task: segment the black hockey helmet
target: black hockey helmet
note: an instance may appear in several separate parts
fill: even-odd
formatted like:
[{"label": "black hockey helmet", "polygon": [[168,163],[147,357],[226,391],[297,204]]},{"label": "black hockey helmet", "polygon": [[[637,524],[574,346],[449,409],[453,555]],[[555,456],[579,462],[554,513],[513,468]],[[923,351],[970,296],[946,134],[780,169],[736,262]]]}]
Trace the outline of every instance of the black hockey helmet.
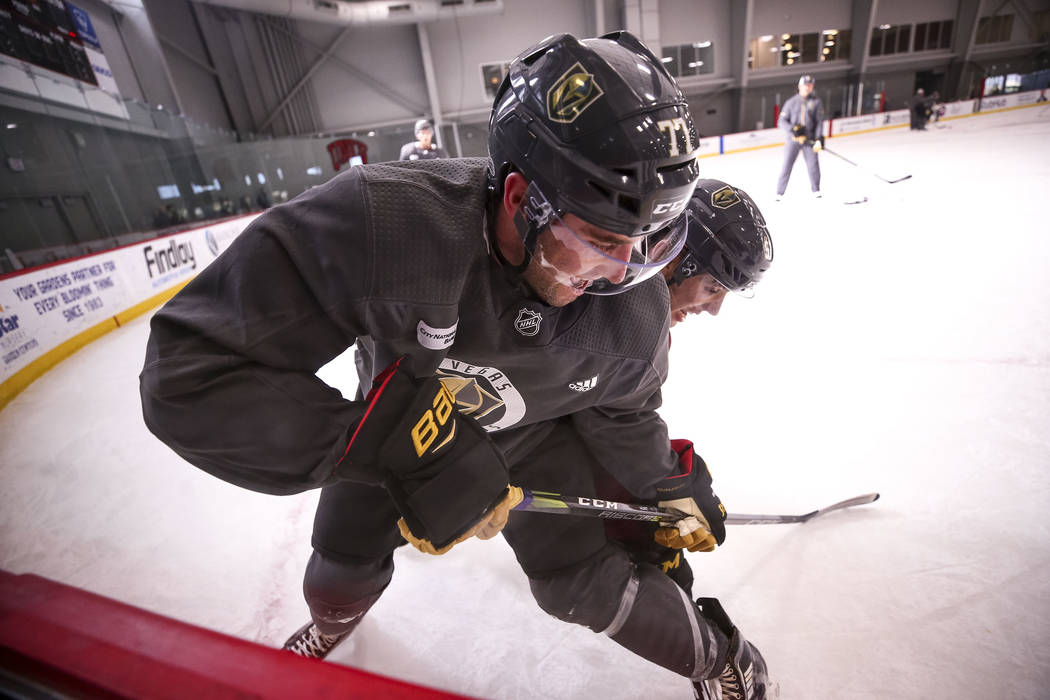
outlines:
[{"label": "black hockey helmet", "polygon": [[670,281],[678,284],[695,275],[708,273],[730,291],[743,292],[751,290],[769,268],[773,258],[773,246],[764,218],[752,198],[744,191],[719,180],[705,179],[699,181],[688,206],[687,216],[689,220],[685,255],[676,267]]},{"label": "black hockey helmet", "polygon": [[416,121],[414,127],[414,133],[418,134],[421,130],[428,129],[433,130],[433,123],[429,119],[423,118]]},{"label": "black hockey helmet", "polygon": [[[640,260],[644,275],[634,270],[622,284],[592,284],[590,293],[615,293],[652,275],[679,251],[684,237],[682,214],[700,174],[695,156],[698,139],[684,96],[659,59],[632,34],[622,31],[582,41],[569,34],[553,35],[516,57],[497,92],[489,124],[489,152],[497,191],[510,169],[518,170],[541,196],[530,211],[549,211],[558,217],[571,213],[594,226],[619,235],[648,240],[629,266]],[[533,255],[534,236],[546,219],[530,220],[531,233],[522,233],[528,255]]]},{"label": "black hockey helmet", "polygon": [[596,226],[625,236],[641,236],[660,229],[683,211],[700,172],[694,155],[698,140],[686,100],[663,64],[631,33],[622,31],[580,41],[568,33],[550,37],[515,58],[498,90],[489,124],[489,151],[497,179],[501,181],[510,165],[537,184],[557,211],[574,214]]}]

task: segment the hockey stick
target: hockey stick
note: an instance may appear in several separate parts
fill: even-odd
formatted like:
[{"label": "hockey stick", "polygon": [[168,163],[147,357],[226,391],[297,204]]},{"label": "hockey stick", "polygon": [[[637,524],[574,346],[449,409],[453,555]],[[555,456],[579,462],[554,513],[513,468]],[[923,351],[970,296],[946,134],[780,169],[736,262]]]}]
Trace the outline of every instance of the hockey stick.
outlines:
[{"label": "hockey stick", "polygon": [[[556,514],[596,517],[610,519],[670,523],[678,520],[688,515],[675,509],[644,505],[623,503],[593,498],[565,496],[560,494],[522,489],[524,498],[513,510]],[[728,514],[726,524],[770,524],[806,522],[814,518],[841,509],[873,502],[879,498],[879,493],[869,493],[842,501],[808,513],[798,515]]]},{"label": "hockey stick", "polygon": [[879,499],[880,494],[876,492],[862,495],[847,499],[808,513],[797,515],[771,515],[749,514],[729,514],[726,522],[732,524],[773,524],[806,522],[814,518],[839,510],[859,505],[871,503]]},{"label": "hockey stick", "polygon": [[842,155],[826,147],[825,146],[822,150],[833,155],[879,179],[889,184],[895,184],[913,177],[911,174],[892,180],[885,178],[878,174],[863,167]]}]

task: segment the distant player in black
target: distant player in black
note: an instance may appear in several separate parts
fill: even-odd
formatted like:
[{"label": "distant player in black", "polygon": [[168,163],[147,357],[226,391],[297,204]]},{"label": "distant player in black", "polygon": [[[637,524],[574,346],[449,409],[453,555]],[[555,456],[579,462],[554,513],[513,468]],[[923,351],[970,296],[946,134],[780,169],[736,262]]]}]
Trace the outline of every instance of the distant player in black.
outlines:
[{"label": "distant player in black", "polygon": [[417,140],[403,145],[398,159],[402,161],[411,160],[423,160],[449,157],[446,150],[438,146],[434,141],[434,130],[433,125],[428,119],[422,119],[415,122],[414,133]]},{"label": "distant player in black", "polygon": [[926,97],[925,93],[923,88],[918,88],[915,94],[909,102],[910,122],[910,130],[925,130],[927,121],[930,115],[932,100]]},{"label": "distant player in black", "polygon": [[[438,555],[472,535],[486,540],[503,531],[542,609],[563,620],[586,626],[641,656],[691,679],[700,694],[720,687],[723,697],[766,698],[765,662],[712,597],[693,601],[654,565],[638,564],[606,534],[602,520],[510,511],[522,499],[521,487],[573,494],[595,493],[592,457],[633,495],[683,510],[683,519],[659,531],[664,546],[708,552],[723,542],[725,510],[712,489],[710,473],[688,441],[671,442],[656,410],[668,366],[669,295],[659,271],[679,254],[687,237],[686,207],[697,183],[696,132],[683,95],[658,58],[628,32],[580,41],[567,34],[552,36],[515,59],[499,89],[489,124],[489,158],[357,166],[258,217],[230,247],[154,316],[141,383],[144,418],[152,431],[188,461],[221,479],[263,493],[286,494],[322,488],[303,588],[313,619],[286,642],[289,651],[321,659],[352,631],[392,580],[395,549],[406,541],[421,551]],[[356,342],[360,351],[359,376],[367,395],[351,401],[316,377],[317,370]]]}]

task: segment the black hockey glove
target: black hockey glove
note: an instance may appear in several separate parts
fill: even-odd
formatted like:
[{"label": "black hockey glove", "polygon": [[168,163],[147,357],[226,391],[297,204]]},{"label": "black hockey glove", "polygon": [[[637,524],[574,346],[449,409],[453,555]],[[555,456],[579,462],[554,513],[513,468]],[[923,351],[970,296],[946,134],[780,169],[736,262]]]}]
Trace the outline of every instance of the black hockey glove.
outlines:
[{"label": "black hockey glove", "polygon": [[796,124],[792,126],[792,134],[794,137],[803,136],[805,135],[805,127],[801,124]]},{"label": "black hockey glove", "polygon": [[671,526],[658,528],[654,536],[656,541],[665,547],[684,548],[694,552],[701,551],[708,552],[724,542],[726,510],[717,495],[713,493],[711,475],[704,461],[694,453],[693,444],[687,440],[671,440],[671,447],[679,456],[679,464],[683,473],[669,478],[659,484],[657,489],[662,499],[658,506],[677,509],[683,513],[683,517]]},{"label": "black hockey glove", "polygon": [[436,376],[418,379],[411,374],[406,356],[401,358],[376,377],[367,398],[368,408],[354,430],[341,463],[346,463],[344,473],[377,473],[403,517],[398,526],[406,540],[425,553],[442,554],[456,544],[476,534],[483,539],[495,536],[506,522],[509,512],[522,498],[520,489],[508,486],[508,470],[502,455],[475,420],[456,411],[454,397]]}]

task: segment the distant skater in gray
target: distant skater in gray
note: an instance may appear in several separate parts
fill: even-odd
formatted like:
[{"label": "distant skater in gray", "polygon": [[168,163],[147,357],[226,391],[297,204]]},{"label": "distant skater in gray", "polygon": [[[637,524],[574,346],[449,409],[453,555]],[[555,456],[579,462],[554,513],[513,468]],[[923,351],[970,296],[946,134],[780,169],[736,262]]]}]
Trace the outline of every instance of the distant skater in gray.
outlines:
[{"label": "distant skater in gray", "polygon": [[820,99],[814,93],[814,79],[809,75],[804,75],[798,81],[798,95],[793,96],[786,101],[779,115],[778,127],[787,132],[790,137],[785,144],[783,165],[777,184],[777,202],[783,197],[796,159],[800,150],[805,160],[812,190],[815,197],[821,197],[820,184],[820,170],[817,153],[824,147],[824,138],[822,134],[823,110]]}]

